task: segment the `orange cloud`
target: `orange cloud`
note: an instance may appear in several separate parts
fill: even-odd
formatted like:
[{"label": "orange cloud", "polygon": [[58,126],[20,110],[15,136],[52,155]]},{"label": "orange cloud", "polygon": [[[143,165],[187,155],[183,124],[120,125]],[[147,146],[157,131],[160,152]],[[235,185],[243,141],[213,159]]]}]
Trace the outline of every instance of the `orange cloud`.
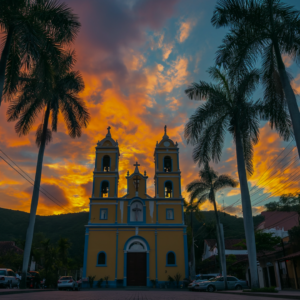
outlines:
[{"label": "orange cloud", "polygon": [[178,29],[178,34],[177,38],[180,43],[184,42],[189,36],[192,29],[196,24],[197,23],[195,19],[188,19],[190,20],[183,21],[181,22],[179,30]]}]

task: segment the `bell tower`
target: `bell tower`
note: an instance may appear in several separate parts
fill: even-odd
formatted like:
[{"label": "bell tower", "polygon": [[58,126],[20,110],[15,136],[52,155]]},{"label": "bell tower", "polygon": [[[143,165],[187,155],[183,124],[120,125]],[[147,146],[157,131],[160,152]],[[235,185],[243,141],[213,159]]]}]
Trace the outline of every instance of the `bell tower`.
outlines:
[{"label": "bell tower", "polygon": [[154,178],[155,182],[155,192],[156,198],[173,198],[182,199],[181,190],[181,172],[179,166],[179,153],[178,142],[174,143],[167,134],[167,125],[164,128],[164,135],[159,143],[157,142],[154,153],[155,170],[155,174]]},{"label": "bell tower", "polygon": [[120,154],[119,149],[118,142],[112,139],[110,131],[111,127],[107,127],[108,132],[105,138],[97,143],[95,165],[93,183],[93,189],[92,198],[114,198],[118,197],[118,190],[119,168],[119,158]]}]

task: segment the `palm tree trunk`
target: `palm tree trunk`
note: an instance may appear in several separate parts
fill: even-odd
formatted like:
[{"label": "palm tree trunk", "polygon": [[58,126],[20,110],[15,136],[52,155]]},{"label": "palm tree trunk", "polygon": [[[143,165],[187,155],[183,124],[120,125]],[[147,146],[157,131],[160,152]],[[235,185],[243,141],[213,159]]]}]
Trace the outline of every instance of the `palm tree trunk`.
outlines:
[{"label": "palm tree trunk", "polygon": [[14,31],[12,27],[10,27],[8,31],[6,41],[1,55],[0,64],[0,104],[1,106],[3,90],[5,81],[5,76],[6,66],[8,58],[11,45],[11,43],[13,35],[13,31]]},{"label": "palm tree trunk", "polygon": [[255,288],[259,287],[257,267],[256,248],[254,229],[252,214],[252,209],[249,191],[245,164],[244,157],[242,141],[240,131],[237,125],[236,132],[236,151],[238,171],[240,185],[242,204],[243,215],[245,232],[248,255],[249,264],[251,276],[251,287]]},{"label": "palm tree trunk", "polygon": [[224,285],[226,291],[228,289],[227,278],[226,260],[225,249],[224,240],[223,240],[221,231],[220,226],[220,221],[217,209],[215,198],[215,194],[213,189],[212,187],[211,192],[212,198],[216,220],[217,230],[218,247],[219,251],[219,256],[221,261],[222,271],[224,278]]},{"label": "palm tree trunk", "polygon": [[290,81],[287,75],[284,63],[283,62],[280,50],[277,36],[274,25],[273,12],[273,1],[269,1],[270,12],[270,16],[272,32],[273,38],[272,37],[273,42],[278,69],[281,82],[287,102],[290,115],[292,122],[293,129],[299,157],[300,157],[300,115],[299,110],[294,92],[291,86]]},{"label": "palm tree trunk", "polygon": [[43,160],[45,148],[47,131],[50,112],[50,104],[48,104],[45,114],[43,128],[43,133],[41,143],[39,150],[35,178],[34,187],[32,197],[30,215],[29,225],[27,231],[25,245],[23,260],[22,277],[21,288],[26,288],[26,277],[30,255],[33,237],[37,206],[38,204],[40,184],[41,180]]},{"label": "palm tree trunk", "polygon": [[193,226],[193,212],[191,209],[191,225],[192,239],[192,243],[191,260],[191,267],[190,272],[191,280],[195,280],[196,276],[195,267],[195,258],[194,243]]}]

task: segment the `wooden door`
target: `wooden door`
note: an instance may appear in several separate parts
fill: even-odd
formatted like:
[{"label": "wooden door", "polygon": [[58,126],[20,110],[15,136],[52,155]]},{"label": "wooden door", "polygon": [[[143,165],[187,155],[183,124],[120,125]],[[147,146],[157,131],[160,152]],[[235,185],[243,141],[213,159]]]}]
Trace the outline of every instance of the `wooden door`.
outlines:
[{"label": "wooden door", "polygon": [[127,285],[130,286],[146,286],[147,278],[146,253],[138,252],[128,252],[127,255]]}]

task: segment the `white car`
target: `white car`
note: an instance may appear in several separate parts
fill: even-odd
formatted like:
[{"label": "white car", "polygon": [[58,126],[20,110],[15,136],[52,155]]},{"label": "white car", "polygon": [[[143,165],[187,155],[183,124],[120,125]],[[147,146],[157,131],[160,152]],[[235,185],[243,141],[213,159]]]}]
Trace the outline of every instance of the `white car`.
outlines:
[{"label": "white car", "polygon": [[19,282],[17,278],[16,279],[16,275],[13,270],[10,269],[0,268],[0,286],[5,287],[14,288],[12,287],[17,287]]},{"label": "white car", "polygon": [[67,289],[75,291],[75,290],[79,291],[80,288],[79,287],[77,282],[70,276],[63,276],[58,280],[58,284],[57,285],[59,290]]}]

